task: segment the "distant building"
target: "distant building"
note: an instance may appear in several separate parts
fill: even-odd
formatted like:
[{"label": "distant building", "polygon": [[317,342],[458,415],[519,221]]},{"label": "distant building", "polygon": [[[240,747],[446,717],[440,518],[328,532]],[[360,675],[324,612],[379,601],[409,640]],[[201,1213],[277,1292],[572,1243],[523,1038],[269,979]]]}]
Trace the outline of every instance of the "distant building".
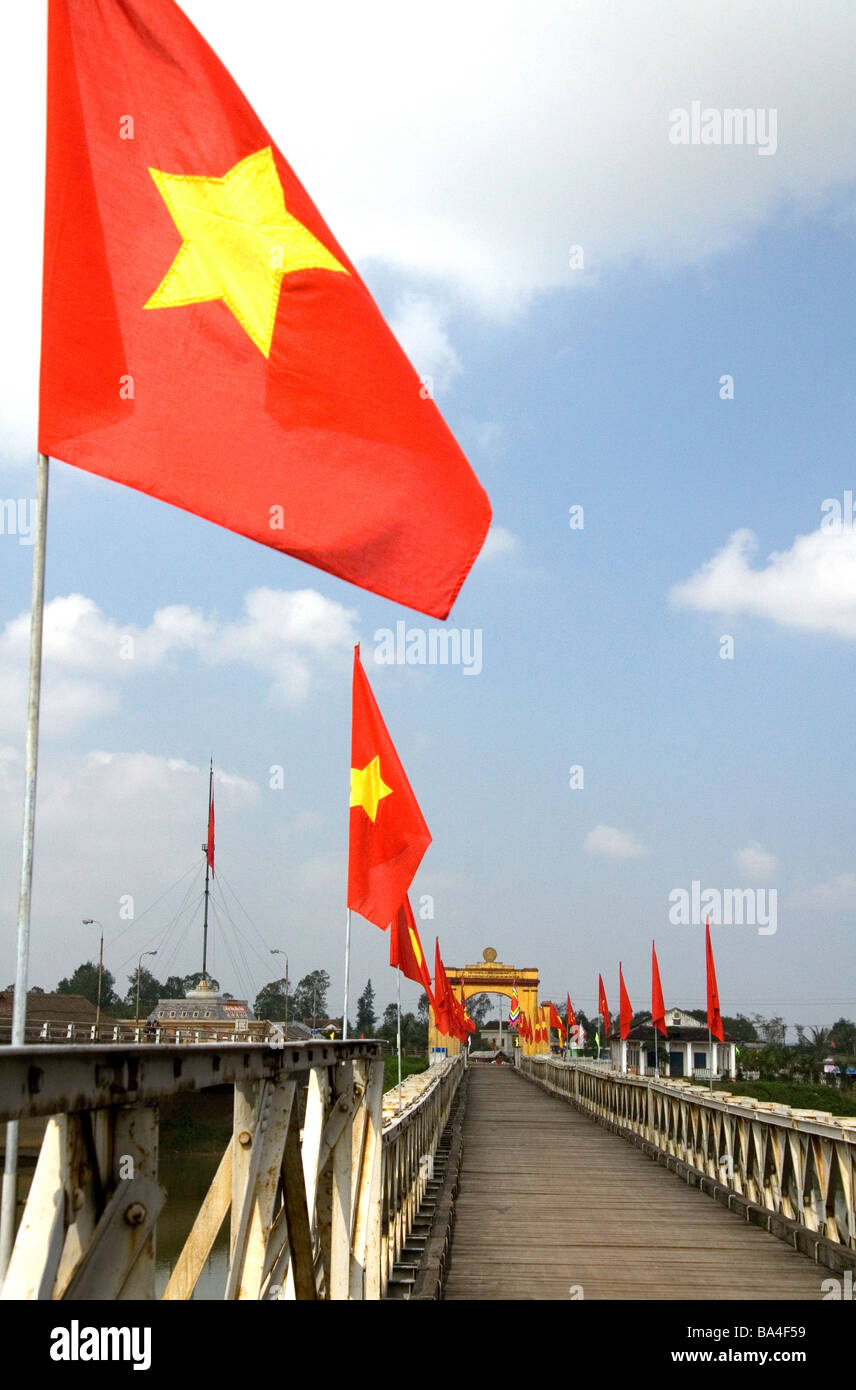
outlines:
[{"label": "distant building", "polygon": [[210,1033],[218,1038],[227,1035],[254,1036],[266,1033],[267,1021],[256,1021],[247,1000],[234,999],[217,992],[208,981],[202,980],[186,997],[178,999],[162,999],[148,1016],[147,1023],[159,1029],[162,1035],[169,1037],[183,1032]]},{"label": "distant building", "polygon": [[[690,1014],[676,1008],[666,1011],[665,1019],[668,1035],[657,1034],[657,1060],[660,1074],[676,1078],[707,1078],[712,1070],[715,1078],[725,1076],[736,1078],[736,1041],[726,1034],[723,1044],[714,1038],[709,1049],[707,1027]],[[631,1074],[648,1075],[655,1071],[655,1045],[653,1024],[649,1022],[631,1028],[627,1040],[623,1041],[615,1034],[610,1039],[610,1057],[614,1068]]]}]

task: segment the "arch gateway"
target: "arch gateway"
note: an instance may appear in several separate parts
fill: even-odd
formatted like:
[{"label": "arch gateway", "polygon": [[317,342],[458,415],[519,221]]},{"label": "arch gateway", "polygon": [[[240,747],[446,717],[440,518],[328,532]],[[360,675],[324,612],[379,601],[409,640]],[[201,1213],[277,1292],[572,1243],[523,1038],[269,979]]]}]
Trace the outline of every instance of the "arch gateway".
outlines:
[{"label": "arch gateway", "polygon": [[[496,960],[496,951],[489,947],[484,950],[482,961],[460,968],[446,967],[446,973],[450,986],[459,999],[462,987],[465,1000],[482,993],[504,995],[510,999],[515,986],[521,1010],[534,1020],[538,1009],[539,971],[534,968],[513,967]],[[439,1032],[436,1025],[433,1008],[429,1008],[429,1059],[439,1050],[451,1056],[462,1049],[458,1039]],[[550,1051],[548,1043],[536,1043],[520,1038],[520,1048],[524,1055],[533,1055]]]}]

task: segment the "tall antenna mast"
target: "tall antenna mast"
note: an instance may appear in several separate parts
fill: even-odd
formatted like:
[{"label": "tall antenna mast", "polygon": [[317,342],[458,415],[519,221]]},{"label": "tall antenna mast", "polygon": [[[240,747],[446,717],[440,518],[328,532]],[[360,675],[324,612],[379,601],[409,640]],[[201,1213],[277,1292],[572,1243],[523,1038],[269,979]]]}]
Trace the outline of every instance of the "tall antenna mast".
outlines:
[{"label": "tall antenna mast", "polygon": [[207,982],[207,949],[209,894],[209,880],[210,874],[213,870],[214,852],[214,823],[213,800],[213,757],[211,758],[209,772],[208,831],[208,840],[202,847],[206,857],[206,864],[204,898],[203,943],[202,979]]}]

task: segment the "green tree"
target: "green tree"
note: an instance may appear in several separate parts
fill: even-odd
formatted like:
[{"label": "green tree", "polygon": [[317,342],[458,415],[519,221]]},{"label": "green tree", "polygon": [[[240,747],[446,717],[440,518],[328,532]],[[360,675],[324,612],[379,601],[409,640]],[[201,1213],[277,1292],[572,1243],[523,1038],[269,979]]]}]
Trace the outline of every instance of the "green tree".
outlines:
[{"label": "green tree", "polygon": [[841,1055],[856,1056],[856,1023],[848,1019],[840,1018],[829,1029],[830,1042]]},{"label": "green tree", "polygon": [[[84,962],[79,965],[70,977],[66,977],[58,983],[56,993],[68,995],[80,995],[96,1006],[98,1002],[98,964],[91,962]],[[114,978],[110,970],[104,969],[102,973],[101,992],[101,1004],[103,1009],[119,1004],[120,1001],[114,990]]]},{"label": "green tree", "polygon": [[[142,967],[140,971],[140,985],[139,1004],[141,1017],[148,1015],[154,1009],[161,998],[170,997],[164,993],[164,987],[147,968]],[[123,1004],[129,1011],[134,1012],[136,1008],[137,996],[137,974],[136,969],[128,978],[129,987]]]},{"label": "green tree", "polygon": [[369,1037],[373,1035],[377,1020],[374,1005],[375,992],[370,978],[357,1002],[356,1031],[361,1036]]},{"label": "green tree", "polygon": [[758,1013],[752,1015],[751,1022],[756,1031],[758,1040],[774,1048],[780,1048],[785,1045],[786,1037],[786,1025],[781,1017],[766,1019]]},{"label": "green tree", "polygon": [[[253,1008],[256,1018],[273,1021],[284,1021],[286,1017],[286,998],[283,978],[281,978],[265,985],[256,997]],[[289,997],[288,1017],[291,1021],[295,1016],[290,990]]]},{"label": "green tree", "polygon": [[491,1011],[491,1000],[489,995],[482,993],[470,997],[467,1001],[467,1009],[478,1031],[487,1021]]},{"label": "green tree", "polygon": [[319,1023],[327,1019],[327,993],[330,987],[330,976],[325,970],[316,970],[306,975],[298,982],[293,995],[294,1019],[312,1024],[314,1019]]}]

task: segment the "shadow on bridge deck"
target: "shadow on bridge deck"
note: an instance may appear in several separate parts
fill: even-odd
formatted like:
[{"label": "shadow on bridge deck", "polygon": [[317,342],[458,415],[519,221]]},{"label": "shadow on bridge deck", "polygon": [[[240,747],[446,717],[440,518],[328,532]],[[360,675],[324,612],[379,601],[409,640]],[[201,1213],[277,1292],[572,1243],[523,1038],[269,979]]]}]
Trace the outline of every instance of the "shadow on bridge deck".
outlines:
[{"label": "shadow on bridge deck", "polygon": [[572,1285],[585,1300],[819,1300],[828,1271],[760,1229],[751,1226],[561,1100],[547,1094],[506,1067],[472,1067],[463,1132],[464,1151],[445,1297],[450,1300],[568,1300]]}]

